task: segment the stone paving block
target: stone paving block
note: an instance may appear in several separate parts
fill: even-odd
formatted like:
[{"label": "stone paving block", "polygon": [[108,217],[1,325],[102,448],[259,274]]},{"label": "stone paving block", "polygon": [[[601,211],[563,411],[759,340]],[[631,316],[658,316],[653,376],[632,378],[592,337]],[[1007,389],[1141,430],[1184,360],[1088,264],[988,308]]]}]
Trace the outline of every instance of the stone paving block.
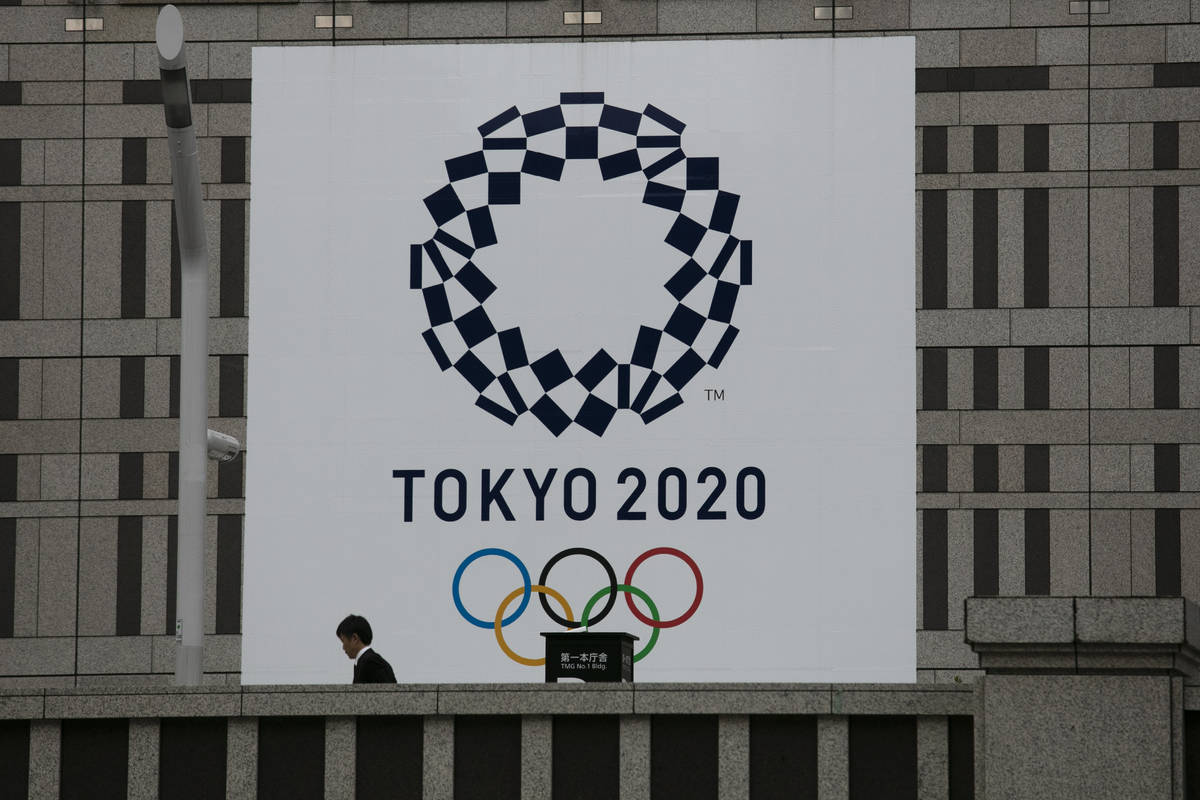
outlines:
[{"label": "stone paving block", "polygon": [[1187,306],[1200,306],[1200,227],[1193,222],[1200,219],[1200,188],[1193,186],[1180,186],[1179,191],[1179,212],[1181,223],[1179,227],[1179,304]]},{"label": "stone paving block", "polygon": [[43,500],[76,500],[79,496],[80,457],[76,454],[45,454],[41,456],[40,473],[40,495]]},{"label": "stone paving block", "polygon": [[1094,492],[1130,492],[1130,448],[1125,445],[1098,445],[1091,448],[1091,487]]},{"label": "stone paving block", "polygon": [[1129,134],[1128,125],[1123,123],[1091,125],[1091,170],[1124,170],[1129,168]]},{"label": "stone paving block", "polygon": [[39,44],[13,44],[9,46],[9,71],[11,80],[24,81],[77,81],[83,79],[83,46],[79,44]]},{"label": "stone paving block", "polygon": [[134,79],[134,45],[130,43],[89,43],[86,48],[86,80],[117,81]]},{"label": "stone paving block", "polygon": [[1092,16],[1092,26],[1115,25],[1140,25],[1172,23],[1183,23],[1189,21],[1189,0],[1123,0],[1110,2],[1108,14],[1096,14]]},{"label": "stone paving block", "polygon": [[1153,347],[1131,347],[1130,352],[1130,408],[1154,408],[1154,366]]},{"label": "stone paving block", "polygon": [[1088,63],[1088,44],[1087,29],[1082,27],[1072,27],[1068,28],[1036,28],[1036,63],[1040,65],[1076,65]]},{"label": "stone paving block", "polygon": [[[950,236],[947,245],[947,306],[953,309],[970,309],[973,305],[973,271],[972,238],[967,236]],[[950,231],[963,231],[970,230],[972,225],[973,193],[966,191],[950,191],[947,198],[947,226]]]},{"label": "stone paving block", "polygon": [[[315,28],[315,17],[319,15],[330,15],[334,13],[332,3],[306,3],[291,5],[261,5],[257,7],[259,37],[266,40],[327,42],[332,40],[334,33],[332,28]],[[338,13],[344,13],[339,9]]]},{"label": "stone paving block", "polygon": [[1092,524],[1091,568],[1092,572],[1092,593],[1096,595],[1127,596],[1131,591],[1131,555],[1130,512],[1126,510],[1100,510],[1091,512]]},{"label": "stone paving block", "polygon": [[[27,139],[21,141],[21,183],[26,186],[35,185],[41,185],[45,183],[45,142],[41,140]],[[25,243],[22,243],[22,257],[24,258]]]},{"label": "stone paving block", "polygon": [[1131,345],[1188,344],[1190,337],[1190,318],[1188,309],[1166,307],[1148,308],[1111,308],[1093,309],[1091,316],[1091,345]]},{"label": "stone paving block", "polygon": [[[1180,406],[1184,408],[1195,408],[1200,407],[1200,347],[1181,347],[1179,355],[1179,380]],[[1200,441],[1200,430],[1192,439]]]},{"label": "stone paving block", "polygon": [[116,138],[102,139],[88,139],[84,154],[84,179],[87,184],[119,184],[122,180],[122,141]]},{"label": "stone paving block", "polygon": [[1023,445],[1003,445],[998,447],[999,475],[999,492],[1019,492],[1024,491],[1025,479],[1024,471],[1025,465]]},{"label": "stone paving block", "polygon": [[1087,492],[1089,487],[1088,468],[1088,449],[1087,445],[1053,445],[1049,449],[1050,485],[1055,492]]},{"label": "stone paving block", "polygon": [[1049,298],[1051,306],[1062,307],[1086,307],[1088,303],[1087,246],[1087,197],[1085,189],[1049,189],[1049,224],[1050,228],[1049,259],[1054,266],[1049,275]]},{"label": "stone paving block", "polygon": [[[340,29],[336,31],[338,41],[357,39],[402,39],[408,37],[408,9],[404,4],[396,3],[356,2],[346,3],[340,1],[337,5],[337,14],[349,14],[353,20],[353,26],[348,29]],[[522,35],[510,29],[509,36]]]},{"label": "stone paving block", "polygon": [[1055,308],[1045,309],[1013,309],[1010,316],[1012,329],[1011,344],[1017,346],[1077,345],[1087,344],[1087,322],[1088,314],[1087,309]]},{"label": "stone paving block", "polygon": [[[857,0],[852,3],[853,15],[850,19],[840,19],[836,21],[836,28],[839,34],[843,31],[884,31],[905,30],[909,28],[909,0]],[[822,0],[811,4],[816,5],[828,4]]]},{"label": "stone paving block", "polygon": [[82,141],[77,139],[53,139],[45,142],[45,163],[44,170],[45,182],[50,185],[80,184],[82,175],[83,153]]},{"label": "stone paving block", "polygon": [[1124,188],[1093,189],[1090,196],[1091,278],[1090,303],[1095,306],[1127,306],[1129,301],[1129,190]]},{"label": "stone paving block", "polygon": [[1092,440],[1098,443],[1103,442],[1141,444],[1191,442],[1195,437],[1195,431],[1200,428],[1200,409],[1174,410],[1134,409],[1125,411],[1111,410],[1093,411],[1092,416]]},{"label": "stone paving block", "polygon": [[1050,407],[1058,409],[1076,409],[1088,407],[1088,354],[1086,348],[1051,348],[1050,353]]},{"label": "stone paving block", "polygon": [[947,399],[949,408],[971,408],[973,404],[973,390],[974,386],[973,369],[973,354],[971,348],[951,348],[947,354]]},{"label": "stone paving block", "polygon": [[[833,20],[814,20],[813,7],[824,4],[826,0],[757,0],[757,31],[762,32],[795,32],[808,31],[828,33],[832,31]],[[622,9],[620,13],[629,13],[623,9],[628,8],[628,3],[624,3],[617,7]],[[654,25],[658,25],[657,14]]]},{"label": "stone paving block", "polygon": [[[649,35],[657,32],[657,5],[649,3],[630,3],[625,0],[586,0],[585,10],[601,12],[601,24],[588,26],[590,30],[595,28],[597,35],[608,36],[614,35],[629,36],[643,34]],[[760,2],[758,16],[759,30],[764,30],[763,26],[772,24],[773,17],[770,7],[764,2]],[[782,26],[775,19],[773,30],[799,30],[803,28]],[[799,6],[798,14],[802,17],[803,6],[812,0],[788,5],[790,11],[792,6]]]},{"label": "stone paving block", "polygon": [[[43,389],[42,418],[47,419],[66,419],[79,418],[80,396],[81,364],[79,359],[68,359],[57,358],[46,360],[43,364]],[[77,339],[74,345],[78,347]]]},{"label": "stone paving block", "polygon": [[1048,89],[1071,89],[1088,88],[1088,68],[1084,66],[1051,66],[1048,70]]},{"label": "stone paving block", "polygon": [[100,674],[113,673],[146,673],[150,672],[152,638],[142,636],[85,636],[78,639],[78,669],[80,673]]},{"label": "stone paving block", "polygon": [[1049,166],[1052,171],[1083,170],[1087,168],[1088,137],[1088,129],[1087,125],[1071,124],[1049,126]]},{"label": "stone paving block", "polygon": [[1051,594],[1059,596],[1087,595],[1089,587],[1089,540],[1088,523],[1089,512],[1085,510],[1051,510],[1050,557]]},{"label": "stone paving block", "polygon": [[[190,4],[180,8],[185,30],[189,32],[189,41],[207,41],[230,40],[235,41],[273,38],[265,35],[259,26],[259,11],[261,6],[252,5],[198,4]],[[153,41],[153,27],[149,35],[143,39]],[[317,5],[305,2],[301,4],[307,7]]]},{"label": "stone paving block", "polygon": [[1035,442],[1055,444],[1084,443],[1088,441],[1088,412],[1083,410],[1044,410],[1038,411],[961,411],[961,438],[964,443],[997,444],[1013,444]]},{"label": "stone paving block", "polygon": [[1091,64],[1124,64],[1157,63],[1165,60],[1166,28],[1159,26],[1131,26],[1097,27],[1091,28]]},{"label": "stone paving block", "polygon": [[915,120],[917,125],[922,126],[945,125],[959,125],[959,99],[954,93],[921,93],[916,95],[916,103]]},{"label": "stone paving block", "polygon": [[21,359],[18,365],[18,419],[40,419],[42,415],[42,369],[43,361],[39,359]]},{"label": "stone paving block", "polygon": [[999,595],[1024,595],[1024,540],[1024,511],[1019,509],[1001,509],[998,514],[999,522],[998,548],[999,552]]},{"label": "stone paving block", "polygon": [[1092,347],[1091,352],[1091,378],[1092,408],[1129,408],[1129,348],[1115,347]]},{"label": "stone paving block", "polygon": [[0,80],[10,80],[9,67],[9,49],[10,45],[6,44],[0,44]]},{"label": "stone paving block", "polygon": [[1022,171],[1024,167],[1024,127],[1019,125],[998,126],[998,172],[1005,172]]},{"label": "stone paving block", "polygon": [[1133,306],[1149,306],[1153,304],[1153,189],[1149,187],[1130,187],[1129,195],[1129,304]]},{"label": "stone paving block", "polygon": [[756,30],[756,3],[752,0],[721,0],[717,3],[710,0],[658,0],[658,29],[660,34],[698,33],[707,34],[749,32]]},{"label": "stone paving block", "polygon": [[970,3],[962,3],[957,0],[910,0],[910,12],[911,26],[916,29],[931,28],[1003,28],[1009,25],[1010,0],[980,0]]},{"label": "stone paving block", "polygon": [[478,2],[469,4],[428,2],[414,2],[409,4],[409,36],[414,38],[503,36],[506,17],[506,5],[502,2]]},{"label": "stone paving block", "polygon": [[998,280],[998,306],[1003,307],[1019,307],[1024,305],[1024,194],[1023,190],[1000,189],[997,196]]},{"label": "stone paving block", "polygon": [[1091,118],[1094,123],[1155,120],[1160,121],[1192,120],[1196,115],[1195,110],[1200,102],[1200,87],[1132,89],[1094,89],[1091,93]]},{"label": "stone paving block", "polygon": [[1069,5],[1041,0],[1011,0],[1009,24],[1015,27],[1070,26],[1087,25],[1087,15],[1071,15]]},{"label": "stone paving block", "polygon": [[1200,28],[1194,25],[1179,25],[1166,27],[1166,62],[1185,62],[1200,61]]},{"label": "stone paving block", "polygon": [[1002,28],[987,30],[965,30],[961,32],[960,45],[961,66],[1013,66],[1033,64],[1036,59],[1036,30],[1032,28]]},{"label": "stone paving block", "polygon": [[[22,99],[25,106],[49,106],[68,107],[83,103],[84,95],[82,82],[77,81],[30,81],[23,84]],[[78,135],[78,130],[69,133],[65,130],[60,130],[57,135]],[[13,113],[18,109],[12,108]]]},{"label": "stone paving block", "polygon": [[1000,348],[998,355],[998,375],[999,379],[998,396],[1000,409],[1022,409],[1024,405],[1024,364],[1023,351],[1019,348]]},{"label": "stone paving block", "polygon": [[1135,596],[1151,596],[1155,595],[1154,522],[1155,511],[1139,509],[1130,512],[1130,550],[1131,572],[1131,594]]},{"label": "stone paving block", "polygon": [[977,346],[1003,346],[1008,344],[1010,335],[1009,314],[1006,310],[968,309],[931,310],[926,309],[917,311],[917,346],[922,347]]},{"label": "stone paving block", "polygon": [[579,12],[580,4],[574,0],[515,0],[507,4],[507,35],[524,37],[576,35],[580,33],[581,23],[564,25],[564,12],[569,11]]},{"label": "stone paving block", "polygon": [[988,124],[1080,123],[1088,120],[1088,91],[1078,90],[1067,90],[991,92],[965,92],[960,94],[962,123],[971,125]]},{"label": "stone paving block", "polygon": [[1135,65],[1106,65],[1094,66],[1090,68],[1090,79],[1092,88],[1114,88],[1149,87],[1153,85],[1154,67],[1149,64],[1137,64]]},{"label": "stone paving block", "polygon": [[[79,583],[79,615],[78,630],[80,636],[113,636],[116,631],[117,546],[117,518],[85,518],[80,520]],[[85,475],[91,471],[87,469],[89,458],[85,457]]]},{"label": "stone paving block", "polygon": [[84,316],[91,318],[121,318],[121,229],[122,210],[119,202],[94,202],[88,204],[84,218],[85,277],[84,282]]},{"label": "stone paving block", "polygon": [[916,40],[916,68],[951,67],[958,67],[960,63],[960,55],[959,33],[955,30],[922,30],[914,32]]},{"label": "stone paving block", "polygon": [[[75,636],[77,576],[76,571],[77,558],[78,520],[71,518],[43,519],[40,524],[39,539],[39,554],[38,635],[42,637],[53,636]],[[73,661],[74,651],[72,646],[71,653]]]}]

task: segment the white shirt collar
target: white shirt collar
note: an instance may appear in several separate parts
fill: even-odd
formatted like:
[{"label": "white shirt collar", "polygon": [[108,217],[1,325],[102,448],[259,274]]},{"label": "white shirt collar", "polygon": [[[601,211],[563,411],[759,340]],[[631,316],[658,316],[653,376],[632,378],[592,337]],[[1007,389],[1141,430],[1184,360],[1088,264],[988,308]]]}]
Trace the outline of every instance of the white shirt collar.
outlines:
[{"label": "white shirt collar", "polygon": [[370,645],[365,645],[357,654],[354,660],[355,667],[357,666],[360,660],[367,651],[371,649]]}]

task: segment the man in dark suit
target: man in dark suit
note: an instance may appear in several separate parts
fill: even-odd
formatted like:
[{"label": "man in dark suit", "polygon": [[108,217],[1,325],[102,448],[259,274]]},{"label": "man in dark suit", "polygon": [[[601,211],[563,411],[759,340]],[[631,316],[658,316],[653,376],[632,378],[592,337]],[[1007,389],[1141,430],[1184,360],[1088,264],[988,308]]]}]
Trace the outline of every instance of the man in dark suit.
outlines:
[{"label": "man in dark suit", "polygon": [[392,667],[387,661],[370,647],[373,637],[370,625],[364,617],[352,614],[346,617],[338,626],[336,632],[347,657],[354,661],[353,683],[397,683]]}]

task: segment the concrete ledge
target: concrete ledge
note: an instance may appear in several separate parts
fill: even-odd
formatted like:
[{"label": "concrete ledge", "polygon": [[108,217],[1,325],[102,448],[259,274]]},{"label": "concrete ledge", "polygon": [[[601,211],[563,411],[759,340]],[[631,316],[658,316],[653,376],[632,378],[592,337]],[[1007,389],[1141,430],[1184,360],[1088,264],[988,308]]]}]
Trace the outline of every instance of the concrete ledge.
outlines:
[{"label": "concrete ledge", "polygon": [[443,686],[438,690],[437,713],[449,715],[455,714],[634,714],[634,690],[630,684],[464,684]]},{"label": "concrete ledge", "polygon": [[1129,598],[1077,597],[1045,598],[1011,597],[973,597],[967,599],[965,639],[980,657],[980,666],[990,673],[1023,672],[1093,672],[1163,674],[1194,676],[1200,674],[1200,607],[1184,598],[1133,597]]},{"label": "concrete ledge", "polygon": [[32,690],[0,690],[0,719],[39,719],[44,718],[45,699],[42,691]]},{"label": "concrete ledge", "polygon": [[335,687],[330,691],[243,692],[241,714],[245,716],[343,716],[366,715],[425,715],[437,713],[438,697],[436,691],[390,686],[354,687],[360,691],[342,691]]},{"label": "concrete ledge", "polygon": [[241,695],[227,690],[209,691],[178,691],[155,693],[115,692],[105,689],[98,692],[82,690],[66,692],[59,690],[46,696],[46,714],[48,718],[99,718],[220,717],[238,716],[241,711]]},{"label": "concrete ledge", "polygon": [[635,714],[833,714],[831,691],[829,686],[752,686],[708,688],[696,688],[681,684],[652,684],[635,689],[633,696]]}]

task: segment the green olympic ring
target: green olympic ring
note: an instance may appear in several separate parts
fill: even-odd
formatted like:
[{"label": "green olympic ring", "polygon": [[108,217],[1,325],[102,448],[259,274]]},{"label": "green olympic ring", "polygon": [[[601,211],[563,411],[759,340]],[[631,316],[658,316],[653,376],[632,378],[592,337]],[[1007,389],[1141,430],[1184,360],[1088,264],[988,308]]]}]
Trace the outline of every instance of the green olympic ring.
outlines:
[{"label": "green olympic ring", "polygon": [[[645,601],[649,608],[654,621],[660,621],[659,613],[654,603],[644,591],[630,585],[620,584],[616,586],[616,590],[631,593]],[[586,629],[591,611],[597,602],[612,591],[612,587],[606,585],[592,596],[585,606],[581,615],[581,626]],[[649,653],[656,644],[661,630],[655,626],[651,635],[645,647],[633,656],[633,661],[637,662]]]}]

